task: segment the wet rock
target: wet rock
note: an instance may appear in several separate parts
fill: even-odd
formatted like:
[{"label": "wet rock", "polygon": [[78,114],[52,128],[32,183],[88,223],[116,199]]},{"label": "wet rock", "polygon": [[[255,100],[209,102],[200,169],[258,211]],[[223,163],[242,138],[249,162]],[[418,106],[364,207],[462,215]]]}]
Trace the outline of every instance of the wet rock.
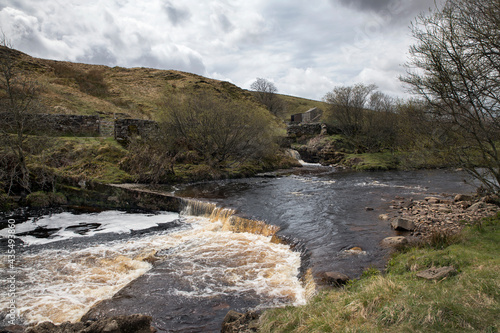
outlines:
[{"label": "wet rock", "polygon": [[408,240],[406,237],[402,236],[397,236],[395,237],[388,237],[382,240],[381,244],[384,246],[389,247],[396,247],[408,244]]},{"label": "wet rock", "polygon": [[485,204],[482,202],[476,202],[467,209],[468,211],[472,211],[474,212],[480,210],[478,209],[484,208]]},{"label": "wet rock", "polygon": [[434,197],[427,197],[423,200],[425,200],[429,203],[432,204],[436,204],[441,202],[442,201],[438,198]]},{"label": "wet rock", "polygon": [[226,314],[226,315],[223,321],[221,329],[221,333],[243,333],[258,332],[258,321],[260,314],[254,311],[250,311],[245,313],[241,313],[231,310]]},{"label": "wet rock", "polygon": [[6,327],[5,327],[2,329],[0,329],[0,333],[21,333],[25,332],[25,327],[20,325],[10,325]]},{"label": "wet rock", "polygon": [[41,323],[36,326],[27,329],[25,333],[128,333],[132,332],[137,333],[151,333],[156,332],[155,328],[151,326],[152,317],[144,315],[135,314],[133,315],[126,315],[107,318],[103,318],[97,321],[78,322],[74,323],[66,322],[59,325],[56,325],[50,322],[45,322]]},{"label": "wet rock", "polygon": [[444,267],[437,268],[433,267],[431,268],[417,273],[416,276],[422,278],[429,280],[436,280],[445,278],[457,272],[456,271],[453,266],[446,266]]},{"label": "wet rock", "polygon": [[454,198],[454,202],[471,201],[473,201],[473,197],[469,195],[461,194],[457,194]]},{"label": "wet rock", "polygon": [[326,272],[322,274],[321,279],[320,279],[323,284],[336,287],[339,287],[346,284],[349,280],[349,278],[347,275],[337,272]]},{"label": "wet rock", "polygon": [[415,224],[413,221],[403,218],[399,218],[399,217],[391,220],[391,225],[395,230],[410,231],[414,230],[415,228]]},{"label": "wet rock", "polygon": [[353,248],[342,251],[343,254],[350,255],[366,255],[366,251],[363,251],[362,248],[358,247],[353,247]]}]

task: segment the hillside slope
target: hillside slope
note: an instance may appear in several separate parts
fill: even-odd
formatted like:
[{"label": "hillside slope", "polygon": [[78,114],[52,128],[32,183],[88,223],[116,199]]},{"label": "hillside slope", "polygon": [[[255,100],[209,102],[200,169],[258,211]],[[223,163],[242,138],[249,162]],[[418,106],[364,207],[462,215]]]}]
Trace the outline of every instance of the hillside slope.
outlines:
[{"label": "hillside slope", "polygon": [[[232,83],[206,78],[195,74],[172,70],[164,70],[148,68],[134,68],[112,67],[50,60],[35,58],[15,50],[11,50],[23,74],[38,82],[41,88],[40,93],[42,104],[46,106],[49,113],[77,114],[82,115],[99,115],[104,118],[127,118],[154,119],[155,112],[174,93],[180,96],[202,91],[212,94],[224,94],[238,100],[242,99],[251,101],[262,107],[253,96],[251,92],[238,87]],[[284,120],[288,119],[290,114],[306,111],[321,102],[287,96],[281,96],[287,101],[288,109],[284,114]],[[0,57],[6,55],[7,48],[0,46]]]}]

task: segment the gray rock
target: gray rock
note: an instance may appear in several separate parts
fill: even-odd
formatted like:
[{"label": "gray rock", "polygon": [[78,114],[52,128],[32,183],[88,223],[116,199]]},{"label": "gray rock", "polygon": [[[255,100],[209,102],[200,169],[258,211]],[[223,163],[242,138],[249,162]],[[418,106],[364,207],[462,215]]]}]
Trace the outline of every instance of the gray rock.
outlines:
[{"label": "gray rock", "polygon": [[402,236],[398,236],[394,237],[388,237],[382,240],[381,244],[384,246],[389,247],[396,247],[402,245],[408,244],[408,240],[406,237]]},{"label": "gray rock", "polygon": [[470,206],[467,210],[470,211],[474,211],[472,212],[479,210],[479,209],[484,208],[485,204],[482,202],[477,202]]},{"label": "gray rock", "polygon": [[442,201],[438,198],[434,197],[426,197],[425,199],[428,203],[435,204],[439,203]]},{"label": "gray rock", "polygon": [[249,311],[245,313],[240,313],[233,310],[230,310],[226,315],[223,321],[221,329],[221,333],[243,333],[258,332],[258,321],[260,314],[254,311]]},{"label": "gray rock", "polygon": [[395,218],[391,220],[391,225],[393,229],[398,230],[407,231],[411,231],[415,229],[415,225],[414,222],[407,219],[401,218]]},{"label": "gray rock", "polygon": [[151,333],[156,332],[156,329],[151,326],[152,317],[145,315],[135,314],[130,316],[125,315],[107,318],[103,318],[97,321],[78,322],[74,323],[66,322],[59,325],[56,325],[50,322],[45,322],[41,323],[36,326],[27,329],[25,333],[107,333],[125,333],[129,332],[140,333]]},{"label": "gray rock", "polygon": [[345,284],[349,281],[349,277],[347,275],[337,272],[326,272],[322,274],[321,279],[322,283],[328,285],[337,287],[341,286]]},{"label": "gray rock", "polygon": [[445,278],[451,275],[452,274],[456,273],[456,270],[451,266],[446,266],[444,267],[437,268],[433,267],[431,268],[417,273],[416,276],[422,278],[429,280],[436,280]]}]

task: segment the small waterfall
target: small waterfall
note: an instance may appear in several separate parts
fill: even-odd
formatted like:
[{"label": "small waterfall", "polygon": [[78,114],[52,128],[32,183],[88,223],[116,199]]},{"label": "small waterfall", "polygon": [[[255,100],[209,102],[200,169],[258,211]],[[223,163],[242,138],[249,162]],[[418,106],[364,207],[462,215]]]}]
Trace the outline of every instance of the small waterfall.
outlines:
[{"label": "small waterfall", "polygon": [[302,161],[300,154],[297,150],[291,149],[287,149],[286,151],[287,155],[293,158],[294,158],[300,162]]},{"label": "small waterfall", "polygon": [[183,208],[180,215],[200,216],[208,218],[212,221],[220,221],[223,225],[222,230],[240,233],[245,232],[265,236],[271,236],[271,243],[288,245],[292,251],[300,253],[301,259],[301,265],[299,275],[300,282],[305,290],[305,298],[309,299],[316,295],[317,287],[313,276],[312,271],[309,267],[310,255],[302,242],[298,239],[276,235],[280,229],[278,226],[270,225],[263,221],[247,219],[242,217],[236,216],[236,211],[231,209],[217,207],[214,203],[190,199],[182,199]]},{"label": "small waterfall", "polygon": [[291,149],[287,149],[286,151],[289,156],[296,159],[302,166],[322,166],[321,164],[317,163],[309,163],[302,160],[302,158],[297,150]]},{"label": "small waterfall", "polygon": [[213,203],[189,199],[183,199],[183,208],[180,215],[199,216],[206,217],[213,221],[220,221],[224,224],[222,230],[236,232],[238,233],[243,232],[266,236],[273,236],[273,242],[278,243],[282,243],[274,235],[279,231],[279,227],[277,226],[270,225],[262,221],[248,219],[241,217],[235,215],[236,211],[231,209],[223,208],[218,207]]}]

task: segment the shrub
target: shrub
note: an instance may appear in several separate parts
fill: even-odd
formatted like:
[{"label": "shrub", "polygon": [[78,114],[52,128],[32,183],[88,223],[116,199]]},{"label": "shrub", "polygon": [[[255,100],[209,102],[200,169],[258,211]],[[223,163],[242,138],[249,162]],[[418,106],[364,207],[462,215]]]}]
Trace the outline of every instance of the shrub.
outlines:
[{"label": "shrub", "polygon": [[28,206],[32,207],[37,208],[47,207],[50,206],[50,199],[47,193],[40,191],[36,192],[34,192],[30,194],[26,197],[26,201],[28,205]]},{"label": "shrub", "polygon": [[41,208],[60,205],[66,204],[67,200],[63,193],[57,193],[38,191],[39,192],[34,192],[30,194],[26,197],[26,201],[29,206],[35,208]]}]

